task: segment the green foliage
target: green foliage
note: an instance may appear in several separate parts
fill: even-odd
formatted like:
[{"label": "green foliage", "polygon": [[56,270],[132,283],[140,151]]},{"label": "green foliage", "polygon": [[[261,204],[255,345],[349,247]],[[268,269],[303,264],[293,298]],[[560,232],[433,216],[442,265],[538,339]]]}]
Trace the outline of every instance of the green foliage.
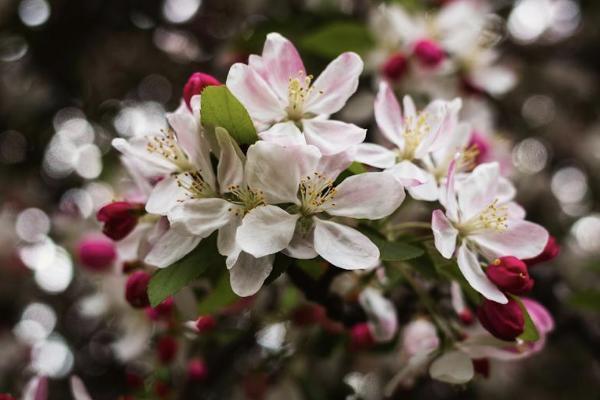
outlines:
[{"label": "green foliage", "polygon": [[239,299],[239,298],[231,289],[229,278],[229,273],[223,268],[223,272],[211,292],[200,301],[198,305],[198,311],[199,315],[213,314],[220,311],[225,307],[230,305]]},{"label": "green foliage", "polygon": [[363,56],[375,44],[368,29],[365,25],[354,22],[334,22],[315,32],[303,38],[300,43],[301,47],[307,51],[328,58],[333,58],[346,51],[353,51]]},{"label": "green foliage", "polygon": [[247,111],[244,107],[230,91],[226,86],[209,86],[203,90],[201,98],[201,122],[204,127],[208,129],[210,135],[214,139],[214,128],[221,127],[227,130],[232,137],[240,144],[251,144],[258,140],[257,132]]},{"label": "green foliage", "polygon": [[539,340],[540,336],[538,331],[521,299],[516,296],[512,296],[513,299],[518,302],[519,306],[523,313],[525,322],[524,326],[524,330],[522,334],[518,338],[524,341],[528,341],[533,342]]},{"label": "green foliage", "polygon": [[424,250],[418,247],[398,241],[393,242],[389,242],[379,235],[370,231],[368,232],[364,232],[379,249],[380,253],[380,257],[382,261],[392,262],[397,261],[408,261],[419,257],[424,254]]},{"label": "green foliage", "polygon": [[591,289],[589,290],[584,290],[573,293],[568,299],[568,303],[572,306],[582,309],[585,309],[591,311],[600,311],[600,291]]},{"label": "green foliage", "polygon": [[298,267],[303,269],[302,270],[314,279],[317,280],[321,277],[326,270],[326,263],[321,260],[317,258],[318,259],[300,260],[296,260],[296,265],[292,266],[292,268]]},{"label": "green foliage", "polygon": [[209,238],[204,239],[193,251],[172,265],[166,268],[157,270],[153,275],[149,284],[148,291],[150,302],[153,307],[159,304],[168,297],[175,294],[181,289],[197,278],[211,269],[220,268],[226,269],[223,257],[217,252],[216,245],[216,234],[212,234]]}]

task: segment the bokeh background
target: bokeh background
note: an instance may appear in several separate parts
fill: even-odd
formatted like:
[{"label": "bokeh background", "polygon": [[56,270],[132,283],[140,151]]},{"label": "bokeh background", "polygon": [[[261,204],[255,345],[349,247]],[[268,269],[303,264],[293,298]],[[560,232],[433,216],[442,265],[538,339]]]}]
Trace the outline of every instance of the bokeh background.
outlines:
[{"label": "bokeh background", "polygon": [[[124,370],[114,359],[107,345],[115,336],[107,319],[82,319],[72,306],[91,289],[89,283],[77,273],[77,263],[66,253],[43,271],[32,270],[23,261],[23,249],[47,237],[68,250],[84,231],[94,226],[93,217],[98,205],[113,197],[113,189],[102,181],[116,182],[118,159],[109,146],[112,137],[164,127],[163,112],[179,106],[182,86],[193,71],[206,71],[225,81],[228,66],[259,50],[266,32],[278,31],[297,42],[331,21],[364,21],[370,2],[361,0],[0,0],[0,391],[18,393],[33,367],[57,378],[51,380],[51,399],[70,399],[66,377],[75,372],[85,380],[95,399],[113,399],[124,384]],[[518,85],[505,96],[494,100],[496,127],[513,140],[511,152],[520,199],[534,220],[546,226],[562,243],[562,255],[550,263],[531,270],[536,283],[533,295],[549,308],[557,323],[544,352],[532,358],[497,370],[490,378],[463,389],[432,382],[420,382],[405,398],[566,399],[596,399],[600,392],[600,92],[600,3],[592,0],[521,0],[493,2],[504,22],[499,45],[505,61],[518,72]],[[329,60],[308,48],[299,47],[310,70],[320,70]],[[373,92],[372,83],[366,78],[359,89],[368,97]],[[308,398],[322,399],[317,387]],[[33,363],[28,347],[38,349]],[[398,1],[411,7],[416,1]]]}]

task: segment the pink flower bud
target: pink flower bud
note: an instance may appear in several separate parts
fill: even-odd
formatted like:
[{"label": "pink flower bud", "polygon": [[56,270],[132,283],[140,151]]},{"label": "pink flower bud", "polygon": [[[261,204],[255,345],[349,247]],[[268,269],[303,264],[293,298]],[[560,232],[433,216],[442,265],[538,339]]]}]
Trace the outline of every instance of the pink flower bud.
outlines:
[{"label": "pink flower bud", "polygon": [[218,86],[222,83],[212,76],[201,72],[196,72],[191,75],[185,85],[183,91],[183,97],[186,104],[191,111],[191,107],[190,102],[193,96],[201,94],[205,87],[210,86]]},{"label": "pink flower bud", "polygon": [[96,237],[90,237],[83,240],[78,244],[77,252],[79,260],[83,266],[94,272],[101,272],[106,270],[114,261],[117,255],[114,243],[103,237],[100,236]]},{"label": "pink flower bud", "polygon": [[462,323],[466,325],[471,325],[474,321],[474,317],[473,313],[470,309],[466,308],[465,307],[458,315],[459,318]]},{"label": "pink flower bud", "polygon": [[199,382],[203,381],[207,378],[208,374],[208,369],[205,363],[202,359],[197,358],[189,361],[187,368],[187,376],[189,381],[195,382]]},{"label": "pink flower bud", "polygon": [[381,72],[385,78],[391,81],[395,82],[400,80],[404,75],[408,67],[407,60],[406,56],[402,53],[395,53],[388,58],[385,62],[381,68]]},{"label": "pink flower bud", "polygon": [[409,323],[404,329],[402,335],[402,351],[409,357],[422,353],[427,354],[437,349],[440,343],[435,326],[432,323],[425,319],[419,318]]},{"label": "pink flower bud", "polygon": [[413,53],[415,57],[419,60],[421,64],[427,67],[433,68],[438,66],[444,60],[446,56],[444,51],[438,43],[432,40],[427,39],[423,39],[416,42],[413,49]]},{"label": "pink flower bud", "polygon": [[162,319],[167,319],[170,317],[174,307],[174,299],[170,296],[161,303],[155,307],[147,307],[145,311],[147,315],[151,320],[156,321]]},{"label": "pink flower bud", "polygon": [[150,274],[144,271],[136,271],[130,275],[127,280],[125,290],[125,298],[132,307],[137,308],[144,308],[150,305],[149,299],[147,293],[148,284],[151,278]]},{"label": "pink flower bud", "polygon": [[164,364],[167,364],[173,361],[177,353],[178,347],[178,343],[173,337],[169,336],[164,336],[157,342],[157,355],[160,362]]},{"label": "pink flower bud", "polygon": [[104,223],[103,232],[105,235],[114,240],[120,240],[124,238],[134,229],[137,224],[139,216],[143,214],[144,207],[143,204],[131,203],[124,201],[117,201],[104,206],[97,212],[97,220]]},{"label": "pink flower bud", "polygon": [[199,333],[203,333],[208,332],[212,330],[216,327],[217,323],[216,319],[211,315],[206,315],[204,316],[200,316],[196,321],[196,322],[195,326]]},{"label": "pink flower bud", "polygon": [[353,350],[359,350],[366,349],[373,346],[375,342],[374,338],[369,327],[368,323],[359,323],[354,325],[351,329],[350,334],[350,348]]},{"label": "pink flower bud", "polygon": [[534,282],[530,277],[528,273],[527,266],[522,260],[512,256],[506,256],[494,260],[487,268],[485,272],[489,279],[501,290],[510,293],[519,295],[527,293],[532,289]]},{"label": "pink flower bud", "polygon": [[539,263],[542,263],[551,260],[559,255],[560,251],[560,246],[557,242],[555,237],[549,236],[548,241],[543,251],[537,256],[533,258],[525,260],[523,261],[530,267]]},{"label": "pink flower bud", "polygon": [[524,315],[517,301],[510,298],[507,304],[502,304],[486,299],[485,299],[478,308],[477,313],[478,318],[483,327],[496,337],[503,340],[512,341],[524,332]]}]

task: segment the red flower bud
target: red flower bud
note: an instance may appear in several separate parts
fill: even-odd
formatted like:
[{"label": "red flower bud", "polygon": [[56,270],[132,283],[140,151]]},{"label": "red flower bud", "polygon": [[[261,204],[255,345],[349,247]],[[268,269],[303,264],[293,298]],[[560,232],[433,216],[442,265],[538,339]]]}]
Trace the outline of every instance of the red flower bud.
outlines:
[{"label": "red flower bud", "polygon": [[127,278],[125,293],[125,298],[132,307],[137,308],[144,308],[150,305],[149,299],[147,293],[148,284],[151,278],[150,274],[144,271],[136,271]]},{"label": "red flower bud", "polygon": [[211,315],[207,315],[203,316],[199,316],[197,320],[196,321],[196,325],[195,325],[199,333],[203,333],[208,332],[212,330],[216,327],[217,322],[215,318]]},{"label": "red flower bud", "polygon": [[444,60],[446,56],[444,51],[438,43],[432,40],[422,39],[415,44],[413,49],[413,53],[422,64],[427,67],[436,67]]},{"label": "red flower bud", "polygon": [[139,216],[143,215],[144,206],[141,204],[131,203],[124,201],[117,201],[104,206],[97,212],[97,220],[104,223],[103,232],[105,235],[114,240],[120,240],[124,238],[134,229],[137,224]]},{"label": "red flower bud", "polygon": [[204,381],[208,375],[208,369],[206,365],[202,359],[197,358],[190,360],[187,366],[187,376],[189,381],[198,382]]},{"label": "red flower bud", "polygon": [[161,303],[155,307],[147,307],[145,311],[147,315],[151,320],[156,321],[162,319],[168,319],[173,311],[174,305],[174,299],[170,296]]},{"label": "red flower bud", "polygon": [[164,336],[157,342],[157,352],[158,358],[162,364],[167,364],[173,361],[177,353],[178,347],[178,343],[173,337],[169,336]]},{"label": "red flower bud", "polygon": [[478,308],[477,313],[478,318],[483,327],[496,337],[503,340],[511,341],[524,332],[524,315],[517,301],[510,298],[507,304],[502,304],[486,299],[485,299]]},{"label": "red flower bud", "polygon": [[463,324],[467,325],[471,325],[474,321],[474,317],[473,313],[470,309],[466,308],[465,309],[461,311],[458,315],[459,318]]},{"label": "red flower bud", "polygon": [[191,111],[190,101],[192,97],[201,93],[205,87],[210,86],[218,86],[222,83],[212,76],[201,72],[196,72],[191,75],[185,85],[183,91],[183,97],[186,104]]},{"label": "red flower bud", "polygon": [[369,327],[367,323],[360,323],[355,325],[351,328],[350,335],[350,349],[357,350],[366,349],[374,345],[375,342]]},{"label": "red flower bud", "polygon": [[381,71],[384,77],[391,81],[399,81],[404,75],[407,69],[408,65],[406,56],[402,53],[395,53],[388,58],[381,68]]},{"label": "red flower bud", "polygon": [[506,256],[494,260],[493,263],[488,266],[485,272],[489,279],[501,290],[510,293],[519,295],[527,293],[532,289],[534,282],[530,277],[528,273],[527,266],[522,260],[512,256]]},{"label": "red flower bud", "polygon": [[113,242],[103,237],[99,236],[100,237],[92,237],[82,240],[78,245],[77,251],[79,260],[82,265],[95,272],[101,272],[106,270],[112,264],[116,257],[116,250]]},{"label": "red flower bud", "polygon": [[556,238],[550,235],[548,241],[543,251],[537,256],[533,258],[525,260],[523,261],[530,267],[536,264],[544,262],[551,260],[559,255],[560,251],[560,245],[556,242]]},{"label": "red flower bud", "polygon": [[0,393],[0,400],[15,400],[15,399],[12,395],[4,393]]}]

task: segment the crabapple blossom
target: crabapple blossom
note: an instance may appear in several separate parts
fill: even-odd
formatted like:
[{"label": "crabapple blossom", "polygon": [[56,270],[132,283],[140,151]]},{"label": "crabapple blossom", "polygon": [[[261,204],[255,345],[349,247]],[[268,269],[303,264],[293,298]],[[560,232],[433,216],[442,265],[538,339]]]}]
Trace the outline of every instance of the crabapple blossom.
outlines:
[{"label": "crabapple blossom", "polygon": [[367,324],[372,337],[377,342],[388,342],[393,339],[398,329],[398,322],[395,308],[392,302],[383,296],[379,290],[369,287],[361,292],[359,296],[359,303],[365,311],[369,320]]}]

